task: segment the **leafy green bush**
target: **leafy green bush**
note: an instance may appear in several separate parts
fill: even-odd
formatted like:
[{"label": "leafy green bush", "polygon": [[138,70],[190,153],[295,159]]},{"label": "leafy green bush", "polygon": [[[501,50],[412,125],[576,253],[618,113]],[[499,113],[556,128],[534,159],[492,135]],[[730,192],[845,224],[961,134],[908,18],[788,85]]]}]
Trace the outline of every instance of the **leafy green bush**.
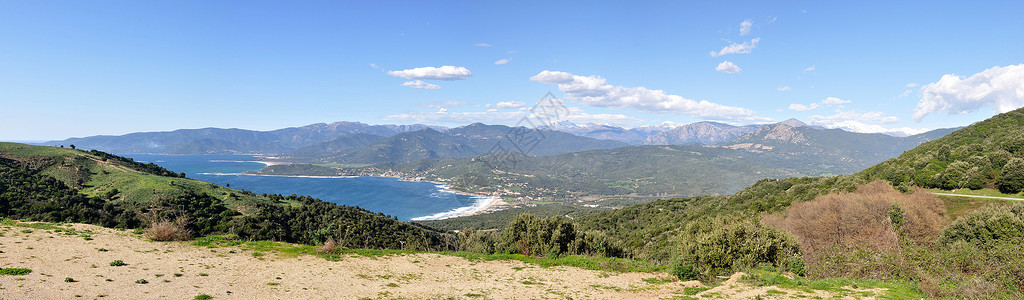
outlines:
[{"label": "leafy green bush", "polygon": [[120,260],[115,260],[110,263],[110,266],[123,266],[127,264]]},{"label": "leafy green bush", "polygon": [[32,272],[32,270],[31,269],[23,268],[0,268],[0,275],[13,275],[15,276],[26,275]]},{"label": "leafy green bush", "polygon": [[671,274],[684,281],[697,280],[698,276],[696,269],[693,262],[678,260],[672,265]]},{"label": "leafy green bush", "polygon": [[977,245],[986,245],[1001,241],[1008,241],[1024,239],[1024,204],[1016,204],[1011,206],[992,205],[984,207],[956,220],[941,231],[939,237],[938,242],[943,245],[950,245],[957,241],[963,241]]},{"label": "leafy green bush", "polygon": [[800,253],[796,239],[786,231],[765,225],[747,218],[738,219],[734,217],[717,217],[688,223],[678,238],[679,251],[677,258],[683,264],[692,263],[698,277],[704,278],[766,263],[779,267],[784,267],[788,259]]},{"label": "leafy green bush", "polygon": [[1013,158],[1005,165],[1000,173],[999,178],[996,183],[1002,193],[1013,194],[1020,193],[1024,188],[1024,159],[1018,158]]}]

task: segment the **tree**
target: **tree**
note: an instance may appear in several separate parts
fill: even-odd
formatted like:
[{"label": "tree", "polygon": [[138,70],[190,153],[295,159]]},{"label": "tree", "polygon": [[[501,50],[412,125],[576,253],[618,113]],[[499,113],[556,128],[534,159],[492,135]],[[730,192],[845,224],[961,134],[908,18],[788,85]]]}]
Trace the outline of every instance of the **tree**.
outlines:
[{"label": "tree", "polygon": [[1024,190],[1024,159],[1018,158],[1013,158],[1004,166],[997,181],[997,185],[1002,193],[1015,194]]},{"label": "tree", "polygon": [[70,148],[72,149],[76,149],[76,146],[74,144],[70,144]]}]

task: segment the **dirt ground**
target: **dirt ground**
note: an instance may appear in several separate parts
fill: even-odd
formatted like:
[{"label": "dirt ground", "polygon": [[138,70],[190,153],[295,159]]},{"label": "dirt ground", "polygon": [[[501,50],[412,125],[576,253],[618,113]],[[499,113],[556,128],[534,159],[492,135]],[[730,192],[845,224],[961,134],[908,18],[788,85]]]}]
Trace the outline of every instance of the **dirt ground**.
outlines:
[{"label": "dirt ground", "polygon": [[[681,282],[664,273],[621,273],[587,270],[571,267],[540,267],[517,261],[472,261],[459,257],[436,254],[406,254],[372,257],[349,255],[336,262],[313,256],[282,256],[276,253],[257,253],[243,246],[211,248],[196,246],[186,242],[152,242],[134,233],[74,223],[75,234],[55,230],[8,226],[0,227],[0,268],[27,268],[33,271],[26,275],[0,275],[0,299],[195,299],[202,294],[218,299],[589,299],[648,299],[683,298],[762,299],[801,297],[848,298],[819,291],[800,291],[755,286],[739,281],[743,274],[739,272],[718,286],[706,287],[696,281]],[[111,266],[115,260],[124,261],[124,266]]]},{"label": "dirt ground", "polygon": [[[218,299],[353,299],[362,298],[383,299],[400,298],[423,299],[566,299],[637,299],[669,297],[699,283],[672,281],[665,273],[616,273],[565,267],[542,268],[517,261],[496,261],[474,262],[458,257],[434,254],[410,254],[375,257],[347,256],[340,261],[328,261],[316,256],[283,257],[270,252],[258,257],[250,251],[235,247],[205,248],[182,242],[152,242],[132,233],[88,225],[74,224],[78,232],[91,231],[88,241],[80,235],[68,235],[50,230],[5,226],[0,240],[0,268],[31,268],[31,274],[19,276],[0,275],[0,299],[71,299],[75,298],[138,299],[191,299],[204,293]],[[110,266],[114,260],[122,260],[126,266]]]}]

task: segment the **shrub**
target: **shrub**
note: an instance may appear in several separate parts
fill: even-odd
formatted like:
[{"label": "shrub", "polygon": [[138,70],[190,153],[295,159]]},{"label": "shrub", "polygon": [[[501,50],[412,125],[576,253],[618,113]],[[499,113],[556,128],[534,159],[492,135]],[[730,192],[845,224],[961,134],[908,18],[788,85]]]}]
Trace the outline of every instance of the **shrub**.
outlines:
[{"label": "shrub", "polygon": [[115,260],[110,263],[110,266],[123,266],[127,264],[120,260]]},{"label": "shrub", "polygon": [[146,238],[156,241],[181,241],[191,239],[191,231],[187,229],[187,218],[179,217],[173,222],[165,219],[163,220],[153,222],[145,231]]},{"label": "shrub", "polygon": [[32,272],[32,270],[31,269],[23,268],[0,268],[0,275],[13,275],[15,276],[26,275]]},{"label": "shrub", "polygon": [[194,297],[195,300],[208,300],[213,299],[213,297],[209,295],[205,294],[201,294]]},{"label": "shrub", "polygon": [[691,262],[679,260],[672,264],[671,274],[675,276],[679,279],[684,281],[697,280],[698,278],[695,265]]},{"label": "shrub", "polygon": [[957,241],[963,241],[977,245],[988,245],[1000,241],[1011,241],[1017,239],[1024,239],[1024,204],[1016,204],[1012,206],[990,205],[977,210],[965,216],[959,218],[941,231],[938,242],[943,245],[950,245]]},{"label": "shrub", "polygon": [[790,231],[799,239],[802,252],[806,258],[813,258],[820,251],[833,248],[858,247],[880,251],[897,249],[899,237],[897,229],[904,233],[904,237],[917,241],[928,242],[932,241],[945,222],[945,211],[943,202],[931,195],[919,190],[909,194],[899,192],[886,182],[875,181],[861,186],[853,193],[839,193],[820,196],[812,201],[796,203],[786,210],[784,217],[774,216],[766,218],[766,222]]},{"label": "shrub", "polygon": [[145,284],[150,283],[146,280],[144,279],[140,279],[136,281],[135,282],[135,283],[140,284]]},{"label": "shrub", "polygon": [[334,254],[338,252],[339,248],[338,244],[337,243],[333,238],[329,238],[322,246],[317,249],[317,252],[321,254]]},{"label": "shrub", "polygon": [[[799,254],[799,245],[792,235],[782,230],[774,228],[746,218],[719,218],[689,222],[678,237],[679,250],[676,260],[693,265],[693,272],[697,277],[706,278],[716,275],[766,263],[779,267],[783,266],[788,258]],[[679,271],[687,271],[683,268]]]},{"label": "shrub", "polygon": [[66,277],[64,281],[65,282],[76,282],[76,280],[74,280],[74,279],[70,277]]},{"label": "shrub", "polygon": [[1018,158],[1013,158],[1004,166],[996,183],[999,189],[1002,193],[1013,194],[1020,193],[1024,188],[1024,159]]}]

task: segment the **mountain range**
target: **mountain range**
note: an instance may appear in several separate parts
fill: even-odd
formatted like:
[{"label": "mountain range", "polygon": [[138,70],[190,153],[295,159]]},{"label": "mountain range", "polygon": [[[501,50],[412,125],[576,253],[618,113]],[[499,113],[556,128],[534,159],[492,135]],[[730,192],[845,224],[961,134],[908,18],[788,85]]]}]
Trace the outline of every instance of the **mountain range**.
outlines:
[{"label": "mountain range", "polygon": [[45,142],[40,145],[75,145],[79,148],[97,150],[114,153],[190,154],[226,154],[231,153],[266,154],[287,152],[333,139],[341,136],[358,133],[382,136],[391,136],[399,133],[424,129],[447,130],[443,127],[416,124],[412,125],[372,125],[356,122],[335,122],[330,124],[322,123],[265,131],[238,129],[205,128],[199,129],[183,129],[165,132],[144,132],[115,136],[104,135]]}]

